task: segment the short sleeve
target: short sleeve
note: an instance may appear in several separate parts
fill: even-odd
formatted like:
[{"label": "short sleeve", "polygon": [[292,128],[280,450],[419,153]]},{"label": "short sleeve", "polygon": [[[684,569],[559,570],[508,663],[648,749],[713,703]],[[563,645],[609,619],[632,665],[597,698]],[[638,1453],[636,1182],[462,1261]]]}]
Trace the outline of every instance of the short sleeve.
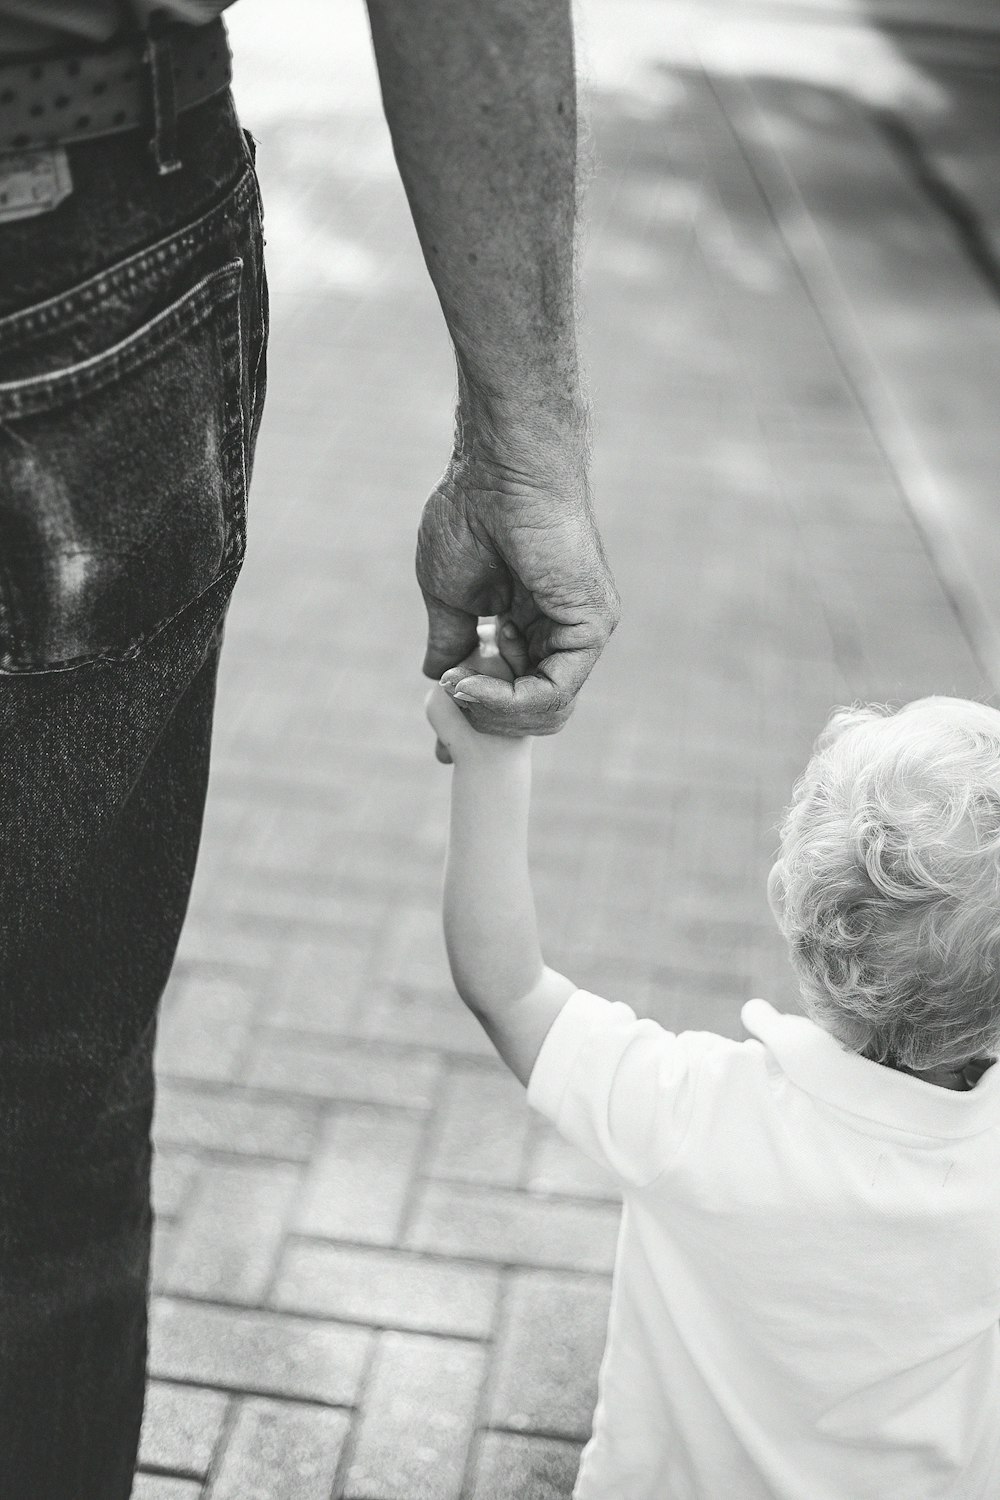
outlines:
[{"label": "short sleeve", "polygon": [[665,1170],[679,1147],[691,1116],[695,1078],[708,1036],[704,1033],[672,1033],[650,1019],[641,1019],[628,1007],[578,989],[565,1003],[542,1045],[528,1083],[528,1103],[554,1124],[560,1134],[621,1180],[644,1187]]}]

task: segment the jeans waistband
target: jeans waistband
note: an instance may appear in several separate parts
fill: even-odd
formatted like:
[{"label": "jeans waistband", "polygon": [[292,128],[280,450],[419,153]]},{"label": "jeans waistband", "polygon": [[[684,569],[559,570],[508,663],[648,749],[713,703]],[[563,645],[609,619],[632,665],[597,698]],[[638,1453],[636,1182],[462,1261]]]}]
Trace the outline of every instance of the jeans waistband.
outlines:
[{"label": "jeans waistband", "polygon": [[182,114],[178,121],[178,146],[184,169],[159,177],[140,131],[123,132],[57,149],[65,150],[73,189],[52,212],[0,224],[0,318],[67,291],[80,282],[195,221],[227,196],[252,166],[252,149],[241,129],[229,90]]},{"label": "jeans waistband", "polygon": [[155,25],[147,35],[132,35],[117,43],[34,58],[0,60],[0,153],[21,152],[73,143],[141,127],[147,128],[160,173],[177,169],[175,116],[227,89],[231,80],[231,57],[224,23],[218,18],[205,26],[193,26],[176,23]]}]

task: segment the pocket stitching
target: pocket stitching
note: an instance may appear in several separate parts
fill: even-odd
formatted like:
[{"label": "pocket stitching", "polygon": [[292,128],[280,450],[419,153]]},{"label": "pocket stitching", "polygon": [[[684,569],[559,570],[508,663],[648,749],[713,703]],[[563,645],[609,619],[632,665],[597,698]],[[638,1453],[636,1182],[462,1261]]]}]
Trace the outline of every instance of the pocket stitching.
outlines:
[{"label": "pocket stitching", "polygon": [[[188,293],[119,344],[80,365],[89,367],[94,360],[103,363],[99,378],[85,384],[86,391],[99,390],[112,375],[141,368],[146,359],[137,357],[130,361],[110,358],[174,313],[188,314],[196,302],[195,316],[183,316],[165,336],[143,344],[143,353],[157,353],[170,346],[181,333],[200,326],[219,308],[235,297],[236,315],[234,326],[215,329],[223,369],[230,372],[235,383],[236,399],[225,397],[223,404],[228,417],[220,446],[228,471],[238,482],[239,492],[233,496],[230,485],[225,515],[230,532],[219,568],[212,580],[175,610],[129,640],[126,646],[88,652],[73,658],[22,666],[0,665],[0,679],[40,676],[95,665],[109,665],[133,659],[158,635],[226,579],[239,575],[246,547],[248,481],[245,446],[248,428],[244,404],[244,365],[242,335],[241,284],[245,261],[237,257],[203,278]],[[18,637],[24,630],[12,611],[14,591],[9,585],[0,592],[0,625],[6,624],[9,646],[15,652],[22,648]],[[0,385],[0,418],[55,409],[59,404],[26,403],[5,414]],[[64,372],[32,379],[50,383],[54,381],[78,388],[81,382],[64,380],[66,375],[80,367],[70,367]],[[235,466],[232,447],[236,446]]]},{"label": "pocket stitching", "polygon": [[175,273],[184,252],[191,250],[210,237],[218,220],[241,208],[254,185],[252,175],[248,170],[225,198],[187,227],[163,237],[155,243],[96,273],[76,286],[41,303],[9,314],[0,320],[0,351],[8,334],[28,337],[43,331],[61,318],[75,313],[100,300],[120,284],[131,284],[142,276]]},{"label": "pocket stitching", "polygon": [[73,671],[89,666],[112,666],[132,660],[153,640],[189,610],[194,608],[214,589],[240,570],[243,558],[239,558],[219,571],[212,581],[170,615],[157,622],[155,626],[137,636],[121,651],[94,652],[64,661],[29,667],[6,667],[0,664],[0,679],[40,676]]},{"label": "pocket stitching", "polygon": [[187,331],[197,328],[230,297],[239,297],[239,283],[244,261],[238,256],[202,279],[182,297],[120,341],[109,348],[61,370],[8,383],[0,382],[0,420],[25,416],[56,409],[65,400],[96,390],[120,375],[137,369]]}]

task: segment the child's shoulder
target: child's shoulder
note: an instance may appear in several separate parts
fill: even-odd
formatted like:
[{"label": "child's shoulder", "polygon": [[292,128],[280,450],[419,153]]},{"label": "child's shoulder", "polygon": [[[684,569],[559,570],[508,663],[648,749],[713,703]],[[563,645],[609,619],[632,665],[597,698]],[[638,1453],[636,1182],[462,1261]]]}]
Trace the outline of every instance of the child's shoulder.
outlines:
[{"label": "child's shoulder", "polygon": [[720,1075],[760,1073],[766,1050],[753,1035],[734,1036],[725,1032],[698,1028],[673,1029],[665,1016],[656,1014],[657,1005],[650,1006],[653,1015],[637,1013],[626,1001],[608,999],[591,991],[578,988],[561,1019],[566,1031],[572,1035],[575,1043],[585,1036],[588,1051],[599,1053],[606,1061],[613,1056],[645,1054],[653,1065],[659,1057],[663,1075],[673,1080],[684,1074],[693,1079],[703,1073],[708,1081],[717,1081]]}]

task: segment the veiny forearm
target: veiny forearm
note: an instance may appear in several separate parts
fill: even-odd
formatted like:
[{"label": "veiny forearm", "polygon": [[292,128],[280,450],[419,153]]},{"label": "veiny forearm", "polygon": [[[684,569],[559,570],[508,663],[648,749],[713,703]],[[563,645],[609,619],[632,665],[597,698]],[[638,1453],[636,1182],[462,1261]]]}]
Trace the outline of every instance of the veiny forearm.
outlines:
[{"label": "veiny forearm", "polygon": [[559,422],[582,418],[584,406],[578,372],[574,260],[577,172],[576,92],[570,0],[367,0],[386,117],[422,249],[454,343],[459,366],[460,404],[471,418],[504,423],[523,414],[551,413]]},{"label": "veiny forearm", "polygon": [[488,770],[468,762],[457,764],[453,776],[449,842],[445,868],[444,931],[453,978],[461,997],[474,1010],[484,1015],[517,1001],[537,983],[543,968],[527,854],[531,775],[530,757],[517,751]]}]

